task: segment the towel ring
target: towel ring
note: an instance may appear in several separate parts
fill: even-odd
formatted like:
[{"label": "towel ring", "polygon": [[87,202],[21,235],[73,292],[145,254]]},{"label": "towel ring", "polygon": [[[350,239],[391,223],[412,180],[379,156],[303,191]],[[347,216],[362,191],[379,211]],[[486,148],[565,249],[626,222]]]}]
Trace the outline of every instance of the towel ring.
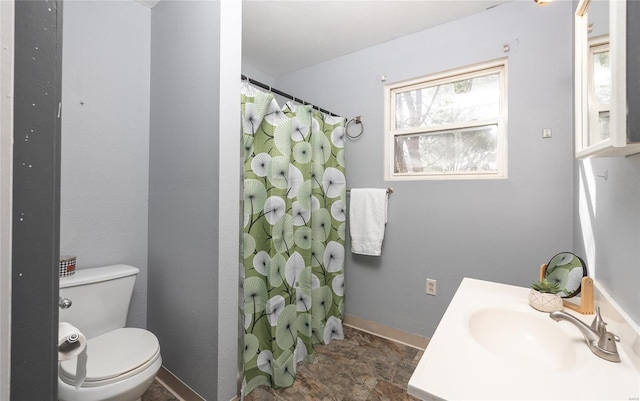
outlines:
[{"label": "towel ring", "polygon": [[[360,137],[363,133],[364,129],[364,126],[361,119],[361,116],[357,116],[348,121],[345,127],[345,132],[348,138],[352,139],[356,139]],[[349,132],[349,128],[351,123],[354,123],[358,125],[360,125],[360,132],[355,135],[351,135]]]}]

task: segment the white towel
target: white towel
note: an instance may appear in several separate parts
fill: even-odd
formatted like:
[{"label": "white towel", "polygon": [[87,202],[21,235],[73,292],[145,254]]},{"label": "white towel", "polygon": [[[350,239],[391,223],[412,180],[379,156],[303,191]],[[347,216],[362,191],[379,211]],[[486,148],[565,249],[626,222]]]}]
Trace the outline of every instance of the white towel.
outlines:
[{"label": "white towel", "polygon": [[380,256],[387,217],[388,194],[386,189],[375,189],[371,188],[355,189],[351,189],[349,217],[351,241],[351,249],[352,253],[374,256]]}]

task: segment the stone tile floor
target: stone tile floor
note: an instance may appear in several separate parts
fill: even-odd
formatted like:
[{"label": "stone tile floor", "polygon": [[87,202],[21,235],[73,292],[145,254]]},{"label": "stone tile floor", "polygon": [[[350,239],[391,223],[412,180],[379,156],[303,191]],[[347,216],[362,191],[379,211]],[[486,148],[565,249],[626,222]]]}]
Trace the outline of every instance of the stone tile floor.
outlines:
[{"label": "stone tile floor", "polygon": [[406,393],[408,381],[423,353],[417,349],[399,344],[365,332],[345,326],[345,339],[330,342],[330,344],[316,347],[316,359],[314,363],[298,363],[296,379],[291,387],[277,390],[265,387],[259,387],[245,397],[245,401],[281,401],[285,400],[306,401],[324,400],[331,401],[375,401],[390,400],[395,401],[418,400]]},{"label": "stone tile floor", "polygon": [[[402,345],[362,331],[345,326],[345,339],[334,341],[327,345],[316,347],[316,362],[298,364],[296,379],[291,387],[277,390],[265,387],[259,387],[245,397],[246,401],[379,401],[387,400],[396,401],[405,401],[418,400],[406,393],[407,383],[423,352],[414,348]],[[176,401],[178,400],[155,380],[153,386],[142,396],[142,401]]]},{"label": "stone tile floor", "polygon": [[179,399],[177,398],[158,381],[154,380],[152,384],[148,390],[141,396],[141,401],[179,401]]}]

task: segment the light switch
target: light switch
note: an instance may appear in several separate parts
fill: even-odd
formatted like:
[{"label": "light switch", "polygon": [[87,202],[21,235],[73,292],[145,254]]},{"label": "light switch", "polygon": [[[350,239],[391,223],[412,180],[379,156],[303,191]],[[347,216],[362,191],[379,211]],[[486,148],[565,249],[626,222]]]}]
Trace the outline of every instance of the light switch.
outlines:
[{"label": "light switch", "polygon": [[543,132],[542,137],[545,138],[551,138],[552,134],[552,129],[550,128],[546,128],[542,130],[544,131]]}]

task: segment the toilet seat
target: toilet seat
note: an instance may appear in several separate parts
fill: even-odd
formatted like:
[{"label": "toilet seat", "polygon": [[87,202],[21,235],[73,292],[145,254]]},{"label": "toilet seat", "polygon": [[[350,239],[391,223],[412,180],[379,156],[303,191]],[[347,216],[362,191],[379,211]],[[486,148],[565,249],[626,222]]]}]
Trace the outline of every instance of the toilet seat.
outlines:
[{"label": "toilet seat", "polygon": [[[120,381],[135,375],[153,364],[159,357],[160,353],[158,340],[151,332],[136,328],[122,328],[98,336],[87,341],[87,375],[82,387],[96,387]],[[76,358],[61,362],[59,371],[61,380],[70,385],[75,385],[76,365]]]}]

